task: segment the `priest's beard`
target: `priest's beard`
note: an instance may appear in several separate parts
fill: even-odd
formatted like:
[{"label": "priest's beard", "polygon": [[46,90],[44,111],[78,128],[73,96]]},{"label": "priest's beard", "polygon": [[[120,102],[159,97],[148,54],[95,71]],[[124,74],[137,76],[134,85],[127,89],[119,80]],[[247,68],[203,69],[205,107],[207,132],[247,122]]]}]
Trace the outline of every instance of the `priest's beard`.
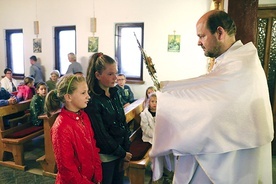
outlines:
[{"label": "priest's beard", "polygon": [[216,43],[214,43],[214,47],[210,50],[206,50],[205,52],[205,56],[213,58],[216,58],[222,54],[221,49],[222,48],[221,43],[216,41]]}]

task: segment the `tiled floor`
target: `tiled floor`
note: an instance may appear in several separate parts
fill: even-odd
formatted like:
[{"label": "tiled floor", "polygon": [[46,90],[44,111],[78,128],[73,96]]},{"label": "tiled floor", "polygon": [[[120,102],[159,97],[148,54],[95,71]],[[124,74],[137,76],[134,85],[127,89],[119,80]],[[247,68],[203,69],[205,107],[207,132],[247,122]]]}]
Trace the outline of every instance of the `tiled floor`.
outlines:
[{"label": "tiled floor", "polygon": [[[0,184],[53,184],[55,183],[55,179],[50,177],[42,176],[42,169],[39,163],[36,162],[36,159],[44,155],[44,140],[43,136],[41,136],[31,141],[33,142],[31,142],[26,144],[25,148],[25,162],[27,166],[27,170],[25,171],[21,171],[2,166],[0,166]],[[150,170],[145,173],[147,174],[145,183],[149,184],[150,176]],[[124,183],[125,184],[130,184],[128,179],[126,176]]]},{"label": "tiled floor", "polygon": [[39,136],[41,137],[35,139],[31,142],[26,144],[25,148],[24,148],[26,152],[25,157],[25,162],[27,166],[27,170],[25,172],[14,169],[8,168],[9,167],[0,166],[0,184],[52,184],[56,181],[55,180],[54,178],[42,176],[42,169],[38,163],[37,164],[36,159],[44,155],[44,140],[43,136]]},{"label": "tiled floor", "polygon": [[[28,169],[25,171],[21,171],[2,166],[0,166],[0,184],[54,184],[55,180],[54,178],[42,176],[42,169],[40,165],[35,160],[43,155],[44,155],[44,140],[43,136],[40,137],[35,139],[31,142],[26,145],[25,148],[26,153],[25,154],[25,158],[26,164]],[[273,177],[275,182],[274,183],[276,184],[276,157],[272,157],[273,167]],[[148,168],[146,172],[146,179],[145,184],[148,184],[150,180],[150,168]],[[127,177],[125,180],[124,184],[130,184]]]}]

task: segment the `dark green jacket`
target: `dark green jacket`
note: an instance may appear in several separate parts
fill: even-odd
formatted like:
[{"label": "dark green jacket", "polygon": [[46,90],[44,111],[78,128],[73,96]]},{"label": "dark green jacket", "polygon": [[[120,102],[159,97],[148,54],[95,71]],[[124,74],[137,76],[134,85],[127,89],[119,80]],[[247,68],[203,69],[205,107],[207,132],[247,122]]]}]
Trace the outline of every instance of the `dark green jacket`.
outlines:
[{"label": "dark green jacket", "polygon": [[94,90],[98,95],[90,94],[91,99],[90,100],[87,107],[84,109],[90,118],[95,135],[96,143],[101,152],[99,153],[113,155],[123,158],[125,157],[127,151],[129,151],[130,143],[129,137],[130,133],[126,120],[125,113],[118,94],[116,87],[110,88],[110,98],[106,96],[104,91],[97,84]]},{"label": "dark green jacket", "polygon": [[44,106],[45,98],[43,98],[37,94],[33,96],[30,104],[30,117],[32,124],[38,126],[42,126],[43,122],[43,120],[38,118],[38,116],[44,114]]}]

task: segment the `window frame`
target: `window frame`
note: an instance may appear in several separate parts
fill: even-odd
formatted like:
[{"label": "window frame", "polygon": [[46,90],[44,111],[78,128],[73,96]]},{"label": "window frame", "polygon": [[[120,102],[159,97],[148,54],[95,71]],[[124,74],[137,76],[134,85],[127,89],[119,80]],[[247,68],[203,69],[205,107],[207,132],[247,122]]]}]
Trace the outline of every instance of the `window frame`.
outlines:
[{"label": "window frame", "polygon": [[[7,61],[6,65],[8,69],[9,67],[13,72],[13,78],[16,79],[24,79],[25,75],[25,68],[23,73],[15,73],[13,69],[13,64],[14,64],[12,60],[14,59],[12,57],[11,44],[12,46],[11,41],[11,35],[15,33],[22,33],[23,35],[23,29],[7,29],[5,30],[6,46],[6,55]],[[25,66],[24,59],[25,58],[22,58],[23,66]],[[23,54],[24,52],[24,44],[23,46]]]},{"label": "window frame", "polygon": [[[77,42],[76,37],[76,26],[72,25],[74,26],[60,26],[54,27],[54,43],[55,59],[55,69],[59,71],[61,71],[61,64],[59,64],[63,61],[60,61],[60,43],[59,34],[61,31],[74,30],[75,32],[75,49],[74,54],[76,54],[76,46]],[[65,75],[61,73],[61,77],[63,75]]]},{"label": "window frame", "polygon": [[[115,26],[115,57],[118,63],[118,73],[121,73],[122,69],[121,64],[122,66],[121,50],[122,46],[121,37],[121,29],[124,28],[141,28],[141,39],[140,44],[142,47],[143,49],[144,41],[144,23],[142,22],[138,22],[136,23],[116,23]],[[133,77],[126,75],[127,81],[127,83],[144,83],[143,80],[143,57],[141,54],[140,67],[140,76],[138,77]],[[138,44],[137,42],[137,49],[139,49]]]}]

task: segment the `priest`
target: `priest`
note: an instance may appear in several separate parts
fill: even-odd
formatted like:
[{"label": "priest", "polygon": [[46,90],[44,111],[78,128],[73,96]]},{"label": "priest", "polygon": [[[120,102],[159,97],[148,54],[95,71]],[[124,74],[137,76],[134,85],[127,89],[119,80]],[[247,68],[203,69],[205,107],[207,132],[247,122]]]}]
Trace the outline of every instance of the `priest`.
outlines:
[{"label": "priest", "polygon": [[236,28],[235,24],[228,14],[222,11],[213,10],[204,14],[198,21],[196,25],[199,46],[203,49],[205,56],[215,58],[215,65],[209,73],[195,78],[178,81],[166,81],[161,83],[161,92],[158,92],[158,103],[156,117],[156,124],[152,150],[150,154],[153,158],[173,153],[176,158],[174,179],[173,184],[206,184],[210,183],[223,184],[272,183],[271,142],[273,138],[273,120],[266,78],[255,47],[251,42],[244,45],[241,41],[235,40]]}]

